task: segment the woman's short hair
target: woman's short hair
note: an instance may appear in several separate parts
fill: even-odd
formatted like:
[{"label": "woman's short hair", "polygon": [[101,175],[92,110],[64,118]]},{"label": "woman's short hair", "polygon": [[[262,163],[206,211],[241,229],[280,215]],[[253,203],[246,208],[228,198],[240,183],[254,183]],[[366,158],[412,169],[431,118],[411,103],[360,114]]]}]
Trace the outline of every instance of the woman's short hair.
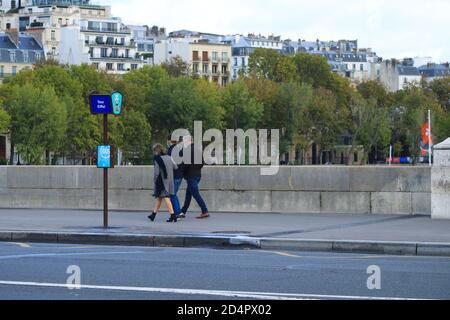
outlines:
[{"label": "woman's short hair", "polygon": [[165,147],[164,149],[163,145],[159,144],[155,144],[153,147],[154,154],[155,153],[159,155],[164,155],[166,154]]}]

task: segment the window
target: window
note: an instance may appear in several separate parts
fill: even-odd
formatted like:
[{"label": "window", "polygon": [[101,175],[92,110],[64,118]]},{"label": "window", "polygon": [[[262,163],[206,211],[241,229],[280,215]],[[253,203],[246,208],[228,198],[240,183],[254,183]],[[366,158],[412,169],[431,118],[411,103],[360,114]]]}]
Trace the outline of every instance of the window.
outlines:
[{"label": "window", "polygon": [[107,57],[107,53],[108,49],[106,48],[101,48],[101,57],[103,58]]},{"label": "window", "polygon": [[124,71],[125,69],[124,68],[124,64],[121,63],[117,65],[117,69],[120,71]]},{"label": "window", "polygon": [[114,48],[112,50],[112,56],[111,54],[112,58],[118,58],[118,49]]},{"label": "window", "polygon": [[199,64],[198,63],[194,63],[193,66],[193,71],[194,73],[198,73],[199,71]]},{"label": "window", "polygon": [[24,63],[28,63],[28,52],[25,52],[24,50],[23,55]]},{"label": "window", "polygon": [[143,44],[138,44],[138,51],[142,51],[140,52],[145,51],[145,45]]},{"label": "window", "polygon": [[112,37],[107,37],[107,44],[110,45],[114,45],[114,38]]},{"label": "window", "polygon": [[207,51],[203,51],[202,54],[202,60],[205,61],[209,61],[209,57],[208,57],[209,55]]},{"label": "window", "polygon": [[199,61],[199,52],[197,51],[193,51],[193,61]]},{"label": "window", "polygon": [[16,57],[15,52],[10,52],[10,58],[11,62],[15,62]]},{"label": "window", "polygon": [[12,74],[14,77],[17,73],[17,66],[13,66],[12,69]]},{"label": "window", "polygon": [[125,53],[125,57],[128,58],[130,57],[130,50],[128,49],[126,49]]},{"label": "window", "polygon": [[68,25],[69,25],[69,19],[66,19],[65,24]]},{"label": "window", "polygon": [[51,32],[51,40],[54,41],[56,40],[56,32],[57,31],[53,30]]},{"label": "window", "polygon": [[35,57],[36,61],[42,60],[41,59],[41,54],[37,52],[36,54],[35,52]]},{"label": "window", "polygon": [[234,58],[234,66],[238,66],[238,58]]},{"label": "window", "polygon": [[52,55],[55,56],[56,56],[56,49],[54,46],[52,49]]},{"label": "window", "polygon": [[226,52],[222,52],[222,62],[227,63],[228,61],[228,53]]},{"label": "window", "polygon": [[356,70],[356,64],[353,64],[353,70]]},{"label": "window", "polygon": [[245,57],[240,58],[242,59],[241,63],[243,63],[240,65],[245,66],[246,66],[246,61]]},{"label": "window", "polygon": [[364,71],[364,65],[362,64],[360,64],[360,71]]},{"label": "window", "polygon": [[209,64],[203,64],[203,70],[202,70],[205,74],[209,72]]},{"label": "window", "polygon": [[93,63],[94,68],[97,70],[99,69],[99,63]]},{"label": "window", "polygon": [[58,18],[58,23],[61,27],[62,23],[62,18]]},{"label": "window", "polygon": [[0,66],[0,78],[3,78],[4,76],[4,66]]},{"label": "window", "polygon": [[218,62],[218,52],[214,52],[213,50],[212,55],[212,60],[216,62],[217,60]]},{"label": "window", "polygon": [[217,74],[218,72],[218,65],[216,64],[215,63],[212,67],[212,72],[213,74]]},{"label": "window", "polygon": [[135,70],[138,69],[138,65],[136,64],[132,64],[131,66],[131,70]]},{"label": "window", "polygon": [[112,71],[113,69],[113,64],[112,63],[108,63],[106,64],[106,68],[108,71]]}]

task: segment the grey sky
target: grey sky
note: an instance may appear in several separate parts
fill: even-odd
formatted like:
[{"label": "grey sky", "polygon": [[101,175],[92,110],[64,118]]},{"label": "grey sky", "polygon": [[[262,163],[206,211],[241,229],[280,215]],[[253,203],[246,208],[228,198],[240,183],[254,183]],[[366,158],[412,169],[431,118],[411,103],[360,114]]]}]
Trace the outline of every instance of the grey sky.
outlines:
[{"label": "grey sky", "polygon": [[432,56],[436,62],[450,61],[450,0],[226,0],[222,1],[200,0],[160,0],[156,1],[122,0],[99,0],[103,3],[112,5],[114,16],[120,16],[126,23],[130,23],[165,26],[169,31],[184,29],[225,34],[239,33],[246,34],[250,32],[264,35],[271,34],[280,35],[284,38],[314,40],[358,39],[361,47],[370,47],[384,58],[397,58],[421,56]]}]

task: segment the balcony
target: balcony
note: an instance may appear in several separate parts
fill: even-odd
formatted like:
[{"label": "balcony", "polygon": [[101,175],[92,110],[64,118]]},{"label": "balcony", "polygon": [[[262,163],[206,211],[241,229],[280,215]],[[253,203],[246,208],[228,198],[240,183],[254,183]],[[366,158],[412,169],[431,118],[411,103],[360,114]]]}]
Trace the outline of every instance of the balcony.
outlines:
[{"label": "balcony", "polygon": [[128,56],[128,57],[124,55],[117,55],[119,56],[110,55],[104,56],[95,55],[90,57],[90,59],[94,61],[118,61],[122,62],[126,61],[138,63],[143,63],[143,60],[134,57]]},{"label": "balcony", "polygon": [[116,47],[123,48],[136,49],[136,43],[132,41],[129,43],[120,43],[116,42],[110,43],[112,42],[98,41],[90,41],[86,40],[85,43],[87,46],[96,47]]}]

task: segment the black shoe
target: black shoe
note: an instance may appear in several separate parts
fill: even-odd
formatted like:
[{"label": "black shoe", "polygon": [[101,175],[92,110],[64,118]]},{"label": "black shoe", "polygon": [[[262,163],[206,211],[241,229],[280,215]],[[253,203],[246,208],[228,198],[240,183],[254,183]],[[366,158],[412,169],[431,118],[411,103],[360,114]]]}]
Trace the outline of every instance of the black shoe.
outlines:
[{"label": "black shoe", "polygon": [[154,212],[149,216],[147,217],[152,221],[153,223],[155,219],[157,214],[158,213]]},{"label": "black shoe", "polygon": [[167,220],[168,223],[176,223],[178,220],[177,216],[175,214],[171,214],[170,219]]},{"label": "black shoe", "polygon": [[180,219],[185,219],[186,217],[186,213],[182,213],[177,217]]}]

